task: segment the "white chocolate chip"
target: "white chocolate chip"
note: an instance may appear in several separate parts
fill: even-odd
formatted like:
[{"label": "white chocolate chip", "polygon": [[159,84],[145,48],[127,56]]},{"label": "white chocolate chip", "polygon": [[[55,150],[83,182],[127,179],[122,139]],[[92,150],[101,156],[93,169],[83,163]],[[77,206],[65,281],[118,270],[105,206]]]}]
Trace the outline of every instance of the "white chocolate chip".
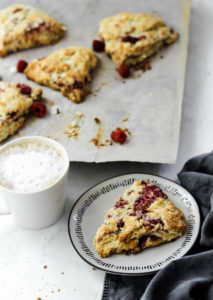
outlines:
[{"label": "white chocolate chip", "polygon": [[77,127],[77,122],[76,121],[72,121],[71,123],[71,127]]},{"label": "white chocolate chip", "polygon": [[80,118],[84,116],[83,115],[82,113],[77,111],[75,114],[76,116]]}]

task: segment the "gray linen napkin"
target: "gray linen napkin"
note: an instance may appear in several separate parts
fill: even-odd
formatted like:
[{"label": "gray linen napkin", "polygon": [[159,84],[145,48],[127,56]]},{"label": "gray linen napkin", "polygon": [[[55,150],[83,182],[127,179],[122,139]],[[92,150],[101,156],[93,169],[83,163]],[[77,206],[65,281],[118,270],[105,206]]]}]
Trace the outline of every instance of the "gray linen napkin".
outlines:
[{"label": "gray linen napkin", "polygon": [[102,296],[102,300],[182,300],[213,300],[213,249],[213,233],[213,152],[200,155],[189,160],[178,175],[180,182],[196,199],[200,209],[201,217],[201,233],[195,245],[188,255],[171,263],[155,275],[138,276],[134,277],[106,274],[103,292]]}]

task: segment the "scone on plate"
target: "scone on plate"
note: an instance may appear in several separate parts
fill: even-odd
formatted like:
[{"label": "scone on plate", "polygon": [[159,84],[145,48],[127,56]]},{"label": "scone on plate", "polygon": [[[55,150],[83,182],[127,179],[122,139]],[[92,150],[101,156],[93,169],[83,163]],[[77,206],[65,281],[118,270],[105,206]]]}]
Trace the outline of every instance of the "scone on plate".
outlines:
[{"label": "scone on plate", "polygon": [[5,56],[10,53],[16,52],[20,50],[29,48],[41,45],[47,45],[56,43],[65,33],[65,26],[61,23],[57,22],[52,18],[47,15],[43,12],[38,9],[28,5],[17,4],[0,11],[0,26],[1,30],[0,41],[0,55],[1,57]]},{"label": "scone on plate", "polygon": [[156,246],[163,243],[168,242],[182,235],[186,230],[187,226],[183,212],[172,203],[161,189],[155,185],[144,180],[140,181],[135,181],[131,188],[126,190],[121,198],[119,197],[114,206],[106,214],[104,224],[98,229],[94,239],[94,245],[100,257],[104,258],[116,253],[137,253],[148,247]]},{"label": "scone on plate", "polygon": [[0,143],[4,140],[9,136],[14,134],[23,124],[28,115],[31,110],[32,106],[35,101],[41,101],[42,91],[39,87],[34,89],[29,86],[25,84],[17,83],[10,83],[1,81],[0,84]]},{"label": "scone on plate", "polygon": [[145,14],[136,14],[123,12],[111,17],[100,20],[98,37],[105,45],[105,51],[107,55],[109,55],[118,67],[125,65],[130,67],[139,64],[157,52],[163,45],[167,45],[175,42],[179,35],[171,29],[161,18],[156,17]]},{"label": "scone on plate", "polygon": [[40,59],[36,59],[29,63],[24,72],[28,78],[38,83],[39,84],[44,85],[56,90],[60,90],[63,95],[74,102],[81,102],[86,94],[90,91],[89,87],[89,83],[91,80],[91,72],[95,67],[97,63],[97,59],[93,52],[89,49],[81,47],[68,47],[70,48],[61,49],[54,52],[48,56],[44,58]]}]

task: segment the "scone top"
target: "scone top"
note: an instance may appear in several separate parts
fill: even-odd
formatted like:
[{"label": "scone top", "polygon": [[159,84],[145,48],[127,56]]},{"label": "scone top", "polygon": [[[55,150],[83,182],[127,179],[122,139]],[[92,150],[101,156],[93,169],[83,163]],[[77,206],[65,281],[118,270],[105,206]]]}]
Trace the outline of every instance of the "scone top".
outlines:
[{"label": "scone top", "polygon": [[58,50],[46,57],[41,59],[36,59],[29,63],[24,72],[29,79],[33,80],[39,84],[45,85],[57,90],[60,90],[63,95],[74,102],[81,102],[86,94],[89,92],[89,83],[91,80],[91,72],[95,67],[97,63],[97,59],[92,50],[82,47],[70,47]]},{"label": "scone top", "polygon": [[16,52],[22,49],[26,49],[35,46],[52,44],[56,42],[64,35],[65,31],[65,26],[61,23],[57,22],[52,18],[40,10],[28,5],[17,4],[0,11],[0,56],[4,56],[12,52]]},{"label": "scone top", "polygon": [[0,124],[2,123],[1,122],[5,122],[8,118],[11,120],[16,116],[20,115],[27,114],[29,109],[34,101],[37,101],[41,99],[42,94],[42,90],[39,88],[32,88],[28,85],[15,82],[5,82],[1,81],[0,83]]},{"label": "scone top", "polygon": [[114,62],[119,66],[125,64],[131,66],[143,61],[143,60],[157,52],[163,44],[170,44],[177,40],[178,34],[165,24],[165,22],[160,18],[144,14],[136,14],[123,12],[109,18],[103,19],[100,22],[98,37],[105,42],[105,50],[107,54],[111,56]]}]

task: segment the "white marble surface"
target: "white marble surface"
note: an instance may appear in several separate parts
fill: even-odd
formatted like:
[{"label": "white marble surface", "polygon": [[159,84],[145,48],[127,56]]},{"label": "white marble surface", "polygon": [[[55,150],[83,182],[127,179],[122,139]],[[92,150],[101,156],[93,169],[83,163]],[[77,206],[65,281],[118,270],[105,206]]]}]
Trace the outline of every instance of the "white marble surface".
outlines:
[{"label": "white marble surface", "polygon": [[[67,188],[67,201],[65,211],[61,219],[54,225],[46,229],[37,231],[24,230],[15,226],[10,215],[0,216],[0,300],[36,300],[37,296],[42,299],[79,300],[85,299],[92,300],[100,299],[103,285],[104,273],[93,269],[78,257],[70,243],[67,228],[67,222],[70,209],[75,201],[84,190],[106,178],[124,173],[137,171],[163,175],[173,180],[177,180],[177,173],[188,158],[201,153],[211,151],[213,147],[213,140],[212,136],[213,128],[213,73],[212,69],[213,61],[213,45],[212,38],[213,20],[212,16],[213,4],[212,0],[193,0],[192,5],[190,28],[189,51],[187,66],[182,119],[178,159],[175,165],[128,163],[108,163],[100,164],[72,163],[70,169],[69,184]],[[42,268],[46,265],[46,269]]]}]

